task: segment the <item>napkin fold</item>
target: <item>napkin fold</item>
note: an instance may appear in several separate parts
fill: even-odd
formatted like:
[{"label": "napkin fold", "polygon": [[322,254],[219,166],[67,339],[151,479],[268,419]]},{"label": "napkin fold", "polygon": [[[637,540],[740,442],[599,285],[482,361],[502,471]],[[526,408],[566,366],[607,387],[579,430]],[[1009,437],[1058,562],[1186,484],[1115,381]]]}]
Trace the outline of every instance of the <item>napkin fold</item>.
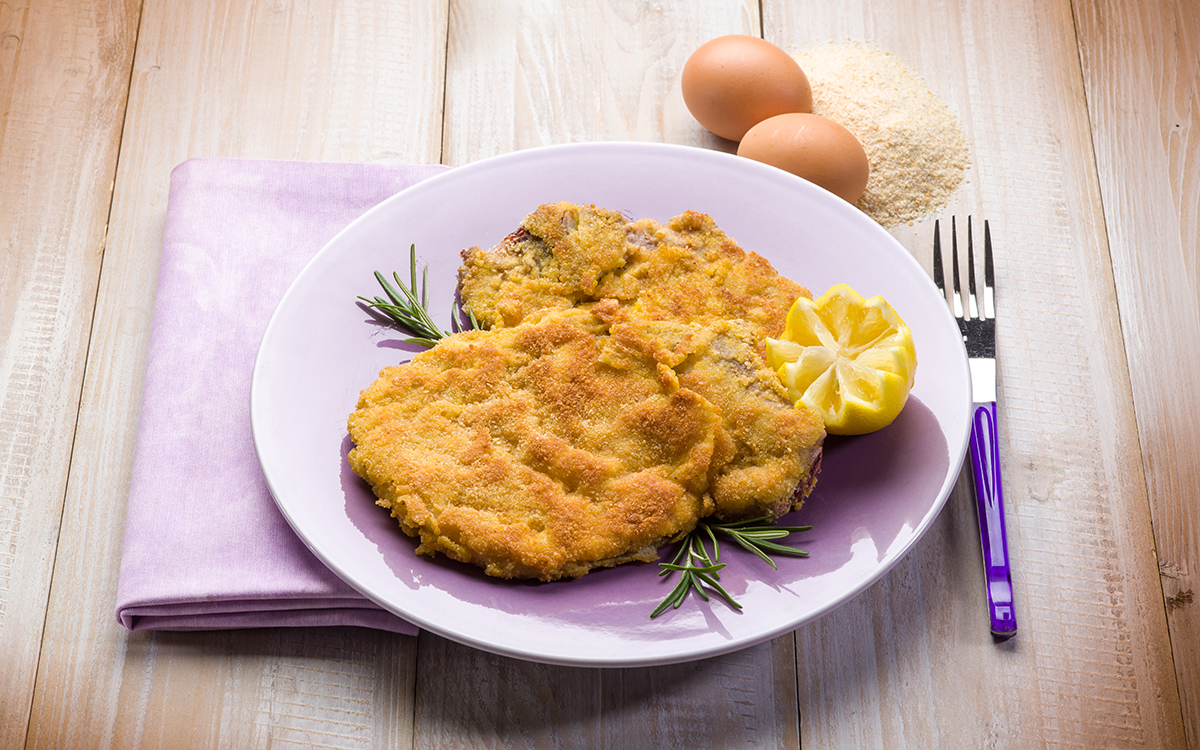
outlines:
[{"label": "napkin fold", "polygon": [[340,230],[375,204],[446,167],[192,158],[172,172],[118,587],[115,616],[129,630],[192,630],[292,626],[355,625],[415,635],[417,628],[365,599],[322,564],[292,531],[272,499],[257,459],[250,424],[250,378],[259,343],[278,301],[308,261]]}]

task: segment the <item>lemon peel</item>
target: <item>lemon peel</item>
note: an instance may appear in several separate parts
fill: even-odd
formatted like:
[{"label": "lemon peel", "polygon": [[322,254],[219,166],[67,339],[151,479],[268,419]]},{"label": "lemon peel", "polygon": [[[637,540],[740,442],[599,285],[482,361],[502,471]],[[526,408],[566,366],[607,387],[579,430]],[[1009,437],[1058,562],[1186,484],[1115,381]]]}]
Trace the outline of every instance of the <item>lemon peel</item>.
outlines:
[{"label": "lemon peel", "polygon": [[911,330],[881,295],[865,299],[847,284],[837,284],[816,300],[799,298],[790,309],[782,339],[766,339],[767,363],[779,376],[794,404],[803,403],[821,413],[829,434],[852,435],[870,433],[891,424],[902,411],[914,381],[917,360]]}]

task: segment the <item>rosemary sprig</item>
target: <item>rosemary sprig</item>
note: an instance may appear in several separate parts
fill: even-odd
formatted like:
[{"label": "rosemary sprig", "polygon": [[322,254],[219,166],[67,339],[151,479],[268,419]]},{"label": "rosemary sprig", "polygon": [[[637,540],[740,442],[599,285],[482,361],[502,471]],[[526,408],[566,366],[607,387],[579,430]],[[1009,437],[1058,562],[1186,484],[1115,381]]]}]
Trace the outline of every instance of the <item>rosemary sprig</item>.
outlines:
[{"label": "rosemary sprig", "polygon": [[467,315],[470,328],[463,328],[460,321],[461,319],[457,305],[452,303],[451,320],[451,326],[454,333],[459,333],[468,330],[481,330],[481,327],[473,312],[470,307],[463,308]]},{"label": "rosemary sprig", "polygon": [[[718,533],[732,538],[737,544],[753,553],[773,568],[778,568],[767,552],[797,556],[808,556],[806,551],[771,541],[788,537],[791,533],[811,530],[812,526],[780,526],[764,517],[737,522],[725,523],[703,520],[681,541],[679,550],[670,563],[660,563],[662,577],[678,571],[681,575],[676,586],[651,614],[651,619],[671,608],[678,608],[686,598],[688,593],[693,590],[705,601],[709,601],[708,589],[718,594],[739,611],[743,607],[719,584],[720,571],[727,566],[720,562],[720,545],[717,537]],[[706,546],[705,537],[712,543],[713,552],[710,556]]]},{"label": "rosemary sprig", "polygon": [[[357,297],[370,308],[379,310],[397,324],[416,335],[403,341],[430,348],[441,339],[464,330],[457,305],[451,303],[451,331],[445,331],[434,322],[427,309],[427,280],[428,266],[422,268],[420,294],[417,293],[417,267],[414,243],[410,247],[410,279],[407,285],[397,272],[393,272],[395,288],[381,272],[375,271],[374,275],[386,294],[386,298],[377,296],[373,299],[361,296]],[[472,329],[480,329],[478,322],[468,307],[466,311]]]},{"label": "rosemary sprig", "polygon": [[716,530],[732,538],[741,546],[756,555],[774,569],[778,569],[776,563],[767,555],[766,551],[795,556],[808,556],[807,552],[794,547],[778,544],[769,540],[786,538],[792,533],[812,530],[812,526],[780,526],[764,517],[733,523],[712,525]]}]

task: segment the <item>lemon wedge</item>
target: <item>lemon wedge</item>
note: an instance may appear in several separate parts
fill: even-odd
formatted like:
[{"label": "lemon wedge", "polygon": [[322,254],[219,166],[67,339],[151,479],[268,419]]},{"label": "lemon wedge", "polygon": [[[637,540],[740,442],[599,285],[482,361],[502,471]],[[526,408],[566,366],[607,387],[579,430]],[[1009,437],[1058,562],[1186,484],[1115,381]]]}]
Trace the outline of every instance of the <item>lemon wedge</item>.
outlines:
[{"label": "lemon wedge", "polygon": [[904,407],[914,380],[916,357],[911,331],[891,306],[880,295],[865,299],[849,286],[840,283],[815,300],[799,298],[790,309],[782,339],[766,339],[767,363],[779,375],[794,404],[803,403],[822,414],[827,432],[840,435],[854,435],[872,432],[891,424]]}]

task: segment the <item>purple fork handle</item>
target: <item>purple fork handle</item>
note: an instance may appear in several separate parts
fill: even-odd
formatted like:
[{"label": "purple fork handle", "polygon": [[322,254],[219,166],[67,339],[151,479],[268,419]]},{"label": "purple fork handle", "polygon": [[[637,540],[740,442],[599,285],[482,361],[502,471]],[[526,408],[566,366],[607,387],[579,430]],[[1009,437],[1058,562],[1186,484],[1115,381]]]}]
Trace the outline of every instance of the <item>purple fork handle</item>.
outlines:
[{"label": "purple fork handle", "polygon": [[984,563],[985,567],[992,635],[998,639],[1007,639],[1014,635],[1017,629],[1006,535],[1002,484],[999,459],[996,402],[975,403],[971,432],[970,447]]}]

